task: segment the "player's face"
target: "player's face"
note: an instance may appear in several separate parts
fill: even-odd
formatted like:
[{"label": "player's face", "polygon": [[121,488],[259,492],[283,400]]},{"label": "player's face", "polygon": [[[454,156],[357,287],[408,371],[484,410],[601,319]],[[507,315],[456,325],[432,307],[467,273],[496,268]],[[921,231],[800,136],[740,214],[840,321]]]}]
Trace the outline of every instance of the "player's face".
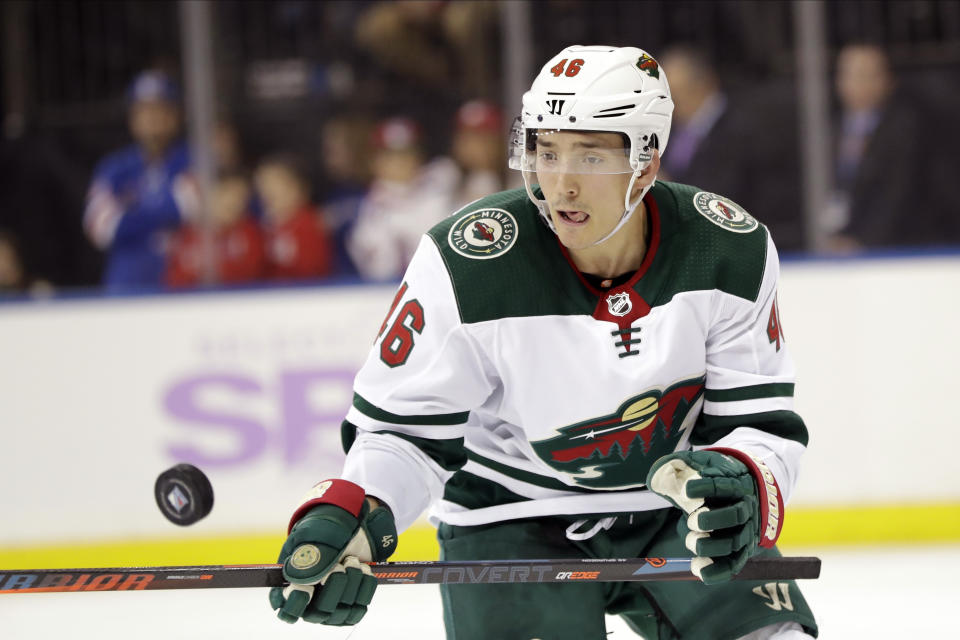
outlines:
[{"label": "player's face", "polygon": [[542,190],[560,241],[569,249],[581,249],[589,247],[609,233],[619,221],[624,211],[624,198],[632,173],[621,135],[614,133],[557,131],[537,135],[537,179]]}]

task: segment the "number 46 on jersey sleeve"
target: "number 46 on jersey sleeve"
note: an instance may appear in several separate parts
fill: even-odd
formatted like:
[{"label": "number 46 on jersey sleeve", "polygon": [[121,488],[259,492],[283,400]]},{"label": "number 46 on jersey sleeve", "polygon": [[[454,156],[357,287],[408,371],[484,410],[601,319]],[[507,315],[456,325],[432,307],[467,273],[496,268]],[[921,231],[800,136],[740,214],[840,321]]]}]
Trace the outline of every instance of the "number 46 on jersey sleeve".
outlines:
[{"label": "number 46 on jersey sleeve", "polygon": [[775,296],[770,309],[769,317],[767,323],[767,333],[770,343],[776,345],[776,351],[780,351],[781,343],[784,339],[783,329],[781,324],[777,298]]},{"label": "number 46 on jersey sleeve", "polygon": [[391,368],[405,364],[415,344],[414,333],[421,334],[425,326],[424,308],[416,298],[409,300],[401,307],[389,329],[384,336],[389,320],[409,287],[405,281],[399,289],[384,320],[378,333],[378,339],[383,336],[380,346],[380,359]]}]

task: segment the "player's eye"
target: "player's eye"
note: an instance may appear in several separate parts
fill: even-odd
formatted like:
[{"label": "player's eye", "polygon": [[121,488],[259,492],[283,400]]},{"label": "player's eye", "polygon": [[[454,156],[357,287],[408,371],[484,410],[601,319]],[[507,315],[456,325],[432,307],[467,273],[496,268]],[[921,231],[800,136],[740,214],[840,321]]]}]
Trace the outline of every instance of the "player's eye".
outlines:
[{"label": "player's eye", "polygon": [[556,161],[556,153],[549,151],[540,151],[538,154],[538,158],[542,161],[547,162],[551,162]]},{"label": "player's eye", "polygon": [[604,162],[604,158],[598,155],[591,154],[584,157],[584,162],[588,164],[595,165],[600,164]]}]

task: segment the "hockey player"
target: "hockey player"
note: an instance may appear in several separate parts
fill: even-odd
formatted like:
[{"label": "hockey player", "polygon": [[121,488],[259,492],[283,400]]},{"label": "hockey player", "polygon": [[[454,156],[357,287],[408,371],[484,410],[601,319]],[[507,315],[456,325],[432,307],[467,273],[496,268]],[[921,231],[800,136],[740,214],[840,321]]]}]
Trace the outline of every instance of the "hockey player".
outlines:
[{"label": "hockey player", "polygon": [[640,48],[576,47],[565,48],[544,66],[526,95],[512,138],[511,166],[521,171],[527,188],[499,193],[470,204],[425,234],[355,384],[355,397],[342,429],[347,455],[342,477],[318,483],[295,514],[279,557],[291,586],[272,590],[269,600],[281,619],[352,625],[364,615],[376,582],[362,562],[388,559],[401,532],[429,506],[445,560],[691,556],[699,582],[443,585],[441,589],[448,638],[597,639],[605,637],[604,614],[618,614],[647,639],[814,638],[817,625],[795,582],[729,581],[751,555],[778,555],[774,547],[807,438],[805,424],[793,410],[794,372],[779,325],[777,252],[766,228],[733,201],[691,186],[654,182],[669,138],[672,103],[664,70]]}]

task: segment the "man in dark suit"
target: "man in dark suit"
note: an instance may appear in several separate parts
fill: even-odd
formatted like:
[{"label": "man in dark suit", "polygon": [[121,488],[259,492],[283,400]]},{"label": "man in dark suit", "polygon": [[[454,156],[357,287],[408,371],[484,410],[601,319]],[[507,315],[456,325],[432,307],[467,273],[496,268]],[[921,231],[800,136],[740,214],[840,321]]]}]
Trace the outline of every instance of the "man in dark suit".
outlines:
[{"label": "man in dark suit", "polygon": [[926,99],[922,91],[897,85],[884,49],[872,44],[849,44],[842,48],[837,58],[836,87],[840,108],[835,129],[835,149],[833,206],[837,230],[829,242],[832,251],[847,252],[867,248],[934,245],[960,242],[960,230],[954,204],[956,197],[946,193],[956,178],[955,126],[948,126],[948,110],[942,104]]},{"label": "man in dark suit", "polygon": [[703,52],[685,45],[669,49],[660,60],[670,79],[671,91],[675,102],[674,127],[670,139],[671,154],[664,156],[664,173],[667,180],[700,185],[715,192],[726,194],[771,228],[782,251],[801,250],[803,241],[803,228],[799,165],[792,86],[766,86],[743,95],[731,96],[724,92],[717,72],[708,56]]}]

